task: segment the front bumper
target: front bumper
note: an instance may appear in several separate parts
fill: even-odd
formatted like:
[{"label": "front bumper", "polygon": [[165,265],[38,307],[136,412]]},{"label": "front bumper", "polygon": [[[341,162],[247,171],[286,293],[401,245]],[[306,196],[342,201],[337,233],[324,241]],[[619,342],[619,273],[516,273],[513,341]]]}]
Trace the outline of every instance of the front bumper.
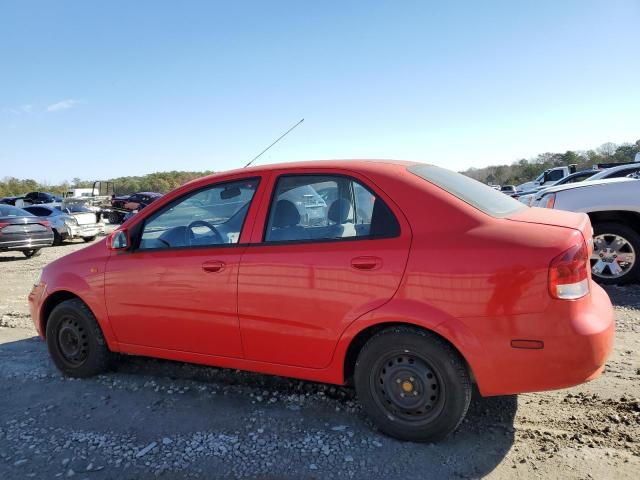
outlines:
[{"label": "front bumper", "polygon": [[[478,362],[478,370],[472,365],[481,395],[489,396],[561,389],[587,382],[598,377],[602,371],[613,346],[615,326],[613,308],[605,291],[592,281],[590,298],[561,305],[567,312],[567,316],[559,317],[547,315],[520,319],[522,335],[516,334],[506,338],[487,328],[487,337],[482,340],[486,355],[491,356],[492,362]],[[543,349],[512,348],[511,340],[535,340],[543,342]]]},{"label": "front bumper", "polygon": [[45,297],[46,285],[42,281],[33,286],[31,291],[28,296],[29,309],[32,320],[39,336],[44,339],[44,334],[40,320],[40,310]]}]

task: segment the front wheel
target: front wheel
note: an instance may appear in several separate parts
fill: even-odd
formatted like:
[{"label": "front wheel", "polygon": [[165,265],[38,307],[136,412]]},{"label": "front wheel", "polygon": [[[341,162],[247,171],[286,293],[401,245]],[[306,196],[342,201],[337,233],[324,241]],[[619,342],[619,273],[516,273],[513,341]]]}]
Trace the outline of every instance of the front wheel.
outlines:
[{"label": "front wheel", "polygon": [[78,299],[71,299],[62,302],[53,309],[48,319],[46,327],[46,340],[49,352],[55,365],[63,374],[73,377],[88,377],[102,372],[107,369],[111,355],[101,330],[95,317],[85,303]]},{"label": "front wheel", "polygon": [[591,260],[592,275],[595,280],[603,284],[625,284],[637,280],[640,276],[640,262],[638,257],[640,253],[640,236],[635,230],[621,223],[596,223],[594,227],[594,248]]},{"label": "front wheel", "polygon": [[27,250],[23,250],[22,252],[25,257],[28,258],[34,257],[40,255],[40,249],[31,249]]},{"label": "front wheel", "polygon": [[440,440],[456,429],[466,414],[471,398],[471,382],[465,363],[457,351],[441,338],[429,332],[409,327],[393,327],[379,332],[366,343],[358,357],[354,372],[356,392],[363,407],[381,431],[402,440],[423,442]]},{"label": "front wheel", "polygon": [[96,236],[95,235],[93,236],[87,237],[83,237],[83,240],[88,243],[89,242],[91,242],[95,240]]}]

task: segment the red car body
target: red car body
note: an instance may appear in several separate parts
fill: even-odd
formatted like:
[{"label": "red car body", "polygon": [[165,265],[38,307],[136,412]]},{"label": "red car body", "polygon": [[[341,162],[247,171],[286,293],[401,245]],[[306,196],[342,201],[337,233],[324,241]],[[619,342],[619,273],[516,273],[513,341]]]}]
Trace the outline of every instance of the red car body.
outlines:
[{"label": "red car body", "polygon": [[[40,335],[45,336],[48,313],[60,301],[77,297],[85,302],[97,319],[111,351],[240,369],[338,384],[348,381],[359,347],[382,326],[408,323],[431,331],[447,340],[462,355],[482,395],[487,396],[563,388],[590,380],[600,373],[612,346],[614,327],[612,306],[606,293],[586,275],[588,294],[576,299],[557,299],[550,292],[551,263],[574,245],[586,245],[591,254],[591,226],[587,215],[526,207],[503,217],[493,217],[406,169],[412,163],[379,161],[332,161],[297,163],[248,168],[209,176],[182,186],[153,203],[119,228],[129,232],[159,209],[187,193],[215,183],[248,178],[260,179],[237,244],[206,248],[147,251],[116,251],[99,242],[49,264],[29,297],[32,317]],[[263,241],[274,184],[282,175],[324,174],[345,176],[357,180],[385,201],[400,224],[400,234],[392,238],[274,244]]]}]

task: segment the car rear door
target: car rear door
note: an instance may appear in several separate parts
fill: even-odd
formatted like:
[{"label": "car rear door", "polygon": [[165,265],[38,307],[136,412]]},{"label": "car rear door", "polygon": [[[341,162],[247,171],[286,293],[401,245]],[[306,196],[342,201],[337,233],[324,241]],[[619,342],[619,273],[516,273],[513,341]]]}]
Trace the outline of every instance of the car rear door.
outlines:
[{"label": "car rear door", "polygon": [[270,187],[271,201],[262,203],[250,245],[243,255],[240,266],[238,290],[238,309],[245,357],[252,360],[321,369],[330,363],[338,339],[347,326],[362,315],[382,305],[392,298],[402,278],[409,251],[411,236],[409,225],[397,206],[369,180],[355,173],[331,170],[315,170],[296,173],[280,171],[273,174]]},{"label": "car rear door", "polygon": [[105,297],[109,318],[117,339],[127,352],[127,345],[150,347],[160,349],[232,357],[243,357],[237,312],[237,277],[239,262],[247,242],[255,214],[252,206],[260,193],[258,177],[245,178],[241,177],[192,191],[167,204],[146,218],[137,237],[132,239],[133,251],[114,252],[107,262],[105,277]]}]

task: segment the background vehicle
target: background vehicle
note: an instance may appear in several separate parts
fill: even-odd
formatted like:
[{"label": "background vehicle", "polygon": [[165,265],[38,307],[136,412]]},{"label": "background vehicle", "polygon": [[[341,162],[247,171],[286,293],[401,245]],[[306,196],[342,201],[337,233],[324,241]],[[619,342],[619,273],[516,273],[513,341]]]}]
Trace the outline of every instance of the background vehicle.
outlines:
[{"label": "background vehicle", "polygon": [[120,208],[129,211],[131,211],[139,209],[141,205],[146,206],[150,204],[162,196],[162,194],[153,192],[140,192],[129,195],[113,197],[110,204],[115,208]]},{"label": "background vehicle", "polygon": [[60,245],[64,239],[68,239],[81,238],[85,241],[93,241],[98,234],[104,234],[104,223],[99,221],[100,215],[84,207],[75,205],[69,206],[69,208],[55,207],[43,205],[25,207],[25,210],[35,215],[46,219],[50,221],[54,234],[54,240],[53,245]]},{"label": "background vehicle", "polygon": [[513,185],[503,185],[500,189],[501,192],[511,196],[515,195],[517,192],[516,187]]},{"label": "background vehicle", "polygon": [[6,204],[20,207],[23,206],[24,202],[24,196],[10,196],[8,197],[4,197],[0,200],[0,204]]},{"label": "background vehicle", "polygon": [[542,207],[588,213],[594,230],[594,251],[591,258],[592,274],[597,281],[607,284],[623,284],[638,280],[640,275],[640,180],[628,178],[597,180],[544,189],[537,194],[533,205]]},{"label": "background vehicle", "polygon": [[340,384],[353,383],[364,409],[384,432],[405,440],[424,441],[440,439],[459,426],[470,403],[472,377],[485,396],[568,387],[595,377],[602,371],[613,336],[613,313],[607,294],[589,278],[589,264],[591,227],[587,215],[527,208],[517,201],[468,177],[430,165],[379,161],[333,161],[253,167],[202,178],[177,189],[142,210],[102,242],[73,253],[46,267],[30,296],[31,313],[40,334],[45,337],[53,360],[62,373],[82,377],[102,371],[108,363],[110,351],[175,359]]},{"label": "background vehicle", "polygon": [[72,188],[68,189],[65,195],[65,198],[71,197],[71,198],[94,197],[99,195],[99,190],[96,188]]},{"label": "background vehicle", "polygon": [[573,164],[568,166],[562,166],[548,169],[541,173],[535,180],[518,185],[517,190],[522,191],[530,190],[534,188],[555,182],[576,172],[576,165]]},{"label": "background vehicle", "polygon": [[51,193],[43,192],[28,192],[24,197],[24,204],[27,205],[32,204],[30,205],[47,204],[58,203],[62,201],[62,198]]},{"label": "background vehicle", "polygon": [[20,251],[28,258],[38,254],[41,248],[53,245],[54,235],[48,220],[37,217],[26,211],[16,207],[8,205],[0,205],[0,251]]},{"label": "background vehicle", "polygon": [[631,175],[640,171],[640,163],[627,163],[603,169],[599,168],[595,168],[592,170],[585,170],[577,172],[554,183],[553,185],[545,187],[539,187],[527,192],[520,193],[517,197],[522,203],[529,205],[535,198],[536,193],[547,188],[586,181],[590,181],[611,178],[621,178]]}]

